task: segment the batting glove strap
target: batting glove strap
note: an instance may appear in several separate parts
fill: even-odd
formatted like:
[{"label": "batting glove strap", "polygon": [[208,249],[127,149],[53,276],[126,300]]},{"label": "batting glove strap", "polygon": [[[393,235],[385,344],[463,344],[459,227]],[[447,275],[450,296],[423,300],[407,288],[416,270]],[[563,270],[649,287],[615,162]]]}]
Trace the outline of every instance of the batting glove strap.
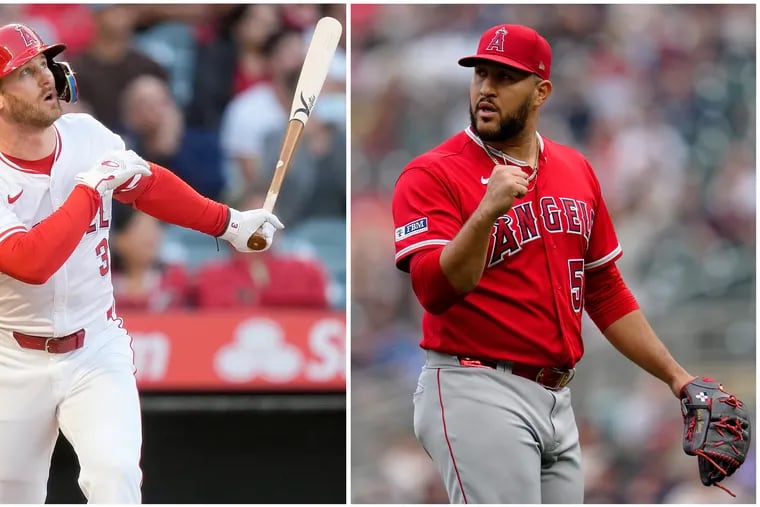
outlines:
[{"label": "batting glove strap", "polygon": [[267,250],[271,245],[276,230],[284,227],[278,218],[273,214],[263,209],[256,209],[242,212],[230,207],[230,214],[228,226],[225,231],[220,237],[228,242],[237,250],[241,252],[255,252],[247,246],[248,238],[261,228],[266,240],[266,246],[262,251]]},{"label": "batting glove strap", "polygon": [[80,173],[75,177],[76,182],[91,187],[102,195],[112,191],[137,176],[151,174],[148,164],[134,152],[130,151],[113,151],[97,162],[95,166],[88,171]]}]

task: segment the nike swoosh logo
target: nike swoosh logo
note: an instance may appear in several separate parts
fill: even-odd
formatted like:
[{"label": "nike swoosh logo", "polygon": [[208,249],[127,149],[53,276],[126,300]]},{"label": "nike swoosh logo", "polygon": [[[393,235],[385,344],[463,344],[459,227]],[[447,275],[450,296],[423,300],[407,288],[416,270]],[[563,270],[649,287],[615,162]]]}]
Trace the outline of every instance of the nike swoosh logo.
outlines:
[{"label": "nike swoosh logo", "polygon": [[14,203],[19,199],[23,192],[23,188],[17,195],[13,196],[8,195],[7,199],[9,204],[13,204]]},{"label": "nike swoosh logo", "polygon": [[490,177],[489,178],[481,177],[481,183],[485,185],[489,183]]}]

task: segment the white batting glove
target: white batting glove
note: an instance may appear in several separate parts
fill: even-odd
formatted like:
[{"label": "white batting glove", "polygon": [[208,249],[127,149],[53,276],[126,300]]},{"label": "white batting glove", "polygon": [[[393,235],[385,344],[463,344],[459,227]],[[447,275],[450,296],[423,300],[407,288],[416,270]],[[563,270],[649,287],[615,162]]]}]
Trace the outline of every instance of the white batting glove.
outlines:
[{"label": "white batting glove", "polygon": [[247,246],[248,240],[260,227],[266,240],[266,246],[262,251],[268,250],[272,243],[275,231],[285,227],[275,215],[263,209],[257,209],[242,212],[230,207],[230,221],[225,231],[220,237],[230,243],[238,252],[256,252]]},{"label": "white batting glove", "polygon": [[76,182],[91,187],[102,195],[114,190],[137,175],[151,175],[148,163],[131,150],[128,151],[113,151],[108,153],[102,158],[97,163],[92,169],[78,174],[75,178]]}]

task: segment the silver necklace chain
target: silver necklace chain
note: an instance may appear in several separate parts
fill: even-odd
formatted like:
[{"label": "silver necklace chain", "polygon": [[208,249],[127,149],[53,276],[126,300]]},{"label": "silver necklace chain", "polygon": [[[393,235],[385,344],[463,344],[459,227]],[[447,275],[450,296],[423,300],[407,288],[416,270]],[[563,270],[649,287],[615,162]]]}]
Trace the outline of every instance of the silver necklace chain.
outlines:
[{"label": "silver necklace chain", "polygon": [[[485,152],[495,165],[500,165],[496,157],[501,157],[504,165],[509,165],[508,157],[504,152],[486,144],[468,127],[467,133],[470,135]],[[527,177],[528,184],[537,177],[540,152],[540,139],[539,139],[536,153],[534,161],[532,165],[532,173]],[[530,191],[535,187],[527,189]],[[535,134],[538,138],[538,133]]]},{"label": "silver necklace chain", "polygon": [[[489,146],[485,145],[486,150],[485,150],[489,157],[496,164],[500,164],[495,157],[496,154],[501,157],[504,165],[510,165],[506,155],[501,151]],[[529,183],[536,178],[538,171],[539,149],[536,154],[535,160],[531,167],[533,172],[526,178]]]}]

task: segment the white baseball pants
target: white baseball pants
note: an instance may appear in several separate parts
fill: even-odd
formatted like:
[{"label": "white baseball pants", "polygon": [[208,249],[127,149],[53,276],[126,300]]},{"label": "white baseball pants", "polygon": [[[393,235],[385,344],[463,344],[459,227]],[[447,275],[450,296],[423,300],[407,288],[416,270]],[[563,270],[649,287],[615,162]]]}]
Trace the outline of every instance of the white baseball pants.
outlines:
[{"label": "white baseball pants", "polygon": [[84,347],[68,353],[56,354],[21,348],[8,330],[0,330],[0,503],[45,503],[51,457],[60,428],[76,453],[81,467],[79,485],[90,503],[140,504],[142,474],[139,465],[142,434],[139,402],[130,337],[119,325],[120,321],[105,319],[86,327]]}]

